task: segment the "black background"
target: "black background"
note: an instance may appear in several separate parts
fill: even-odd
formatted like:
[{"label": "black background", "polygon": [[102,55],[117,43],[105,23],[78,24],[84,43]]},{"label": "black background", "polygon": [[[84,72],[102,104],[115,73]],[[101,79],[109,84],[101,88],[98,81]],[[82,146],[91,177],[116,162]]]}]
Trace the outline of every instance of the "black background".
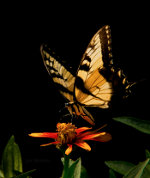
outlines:
[{"label": "black background", "polygon": [[49,140],[38,139],[28,137],[28,133],[34,132],[55,131],[56,124],[59,120],[59,116],[58,112],[64,105],[65,100],[59,93],[55,87],[44,66],[42,60],[40,53],[40,45],[43,43],[48,43],[50,47],[54,48],[59,55],[63,57],[72,68],[73,74],[77,69],[81,58],[92,36],[104,25],[110,25],[112,33],[112,45],[114,62],[122,68],[130,81],[137,81],[143,79],[147,79],[133,88],[133,94],[125,101],[118,103],[111,112],[98,109],[99,108],[90,108],[89,111],[95,116],[97,127],[102,126],[105,122],[109,126],[104,129],[110,132],[114,139],[108,143],[90,143],[92,150],[90,153],[80,149],[73,153],[73,159],[82,156],[82,163],[87,169],[91,177],[108,177],[108,169],[104,164],[104,160],[119,160],[130,161],[136,164],[145,159],[144,149],[150,149],[148,136],[122,124],[112,121],[112,116],[128,115],[137,117],[148,120],[149,98],[148,78],[149,68],[149,27],[148,14],[146,5],[136,4],[96,4],[92,3],[87,6],[79,4],[48,4],[40,3],[35,5],[27,4],[10,4],[4,8],[5,10],[1,17],[1,113],[0,146],[1,154],[5,145],[12,134],[15,135],[16,141],[19,145],[22,153],[24,168],[24,172],[36,168],[37,170],[32,177],[60,177],[62,169],[62,165],[60,161],[61,154],[54,146],[41,148],[38,145]]}]

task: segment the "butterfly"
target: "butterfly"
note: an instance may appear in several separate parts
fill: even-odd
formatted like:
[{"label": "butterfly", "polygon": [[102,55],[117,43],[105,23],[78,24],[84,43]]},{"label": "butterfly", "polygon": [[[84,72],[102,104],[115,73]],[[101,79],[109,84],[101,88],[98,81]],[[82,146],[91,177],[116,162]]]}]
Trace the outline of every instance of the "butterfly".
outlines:
[{"label": "butterfly", "polygon": [[101,28],[93,37],[88,45],[86,50],[82,58],[76,74],[75,76],[65,67],[62,64],[61,60],[57,57],[55,53],[50,50],[46,45],[42,45],[40,49],[43,60],[47,70],[50,75],[57,86],[61,94],[67,99],[68,103],[66,106],[71,115],[80,116],[94,126],[94,120],[93,116],[89,113],[85,107],[109,108],[111,101],[113,96],[119,93],[124,93],[128,90],[131,85],[127,80],[121,69],[115,67],[113,63],[112,55],[111,40],[111,33],[110,26],[106,25]]}]

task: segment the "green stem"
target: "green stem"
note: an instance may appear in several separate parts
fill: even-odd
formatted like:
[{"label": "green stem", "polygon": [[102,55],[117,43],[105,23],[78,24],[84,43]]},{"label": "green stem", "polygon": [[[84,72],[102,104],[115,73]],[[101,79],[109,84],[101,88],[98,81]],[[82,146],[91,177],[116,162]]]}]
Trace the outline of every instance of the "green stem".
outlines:
[{"label": "green stem", "polygon": [[62,175],[62,178],[68,178],[69,168],[69,156],[64,154],[64,167]]}]

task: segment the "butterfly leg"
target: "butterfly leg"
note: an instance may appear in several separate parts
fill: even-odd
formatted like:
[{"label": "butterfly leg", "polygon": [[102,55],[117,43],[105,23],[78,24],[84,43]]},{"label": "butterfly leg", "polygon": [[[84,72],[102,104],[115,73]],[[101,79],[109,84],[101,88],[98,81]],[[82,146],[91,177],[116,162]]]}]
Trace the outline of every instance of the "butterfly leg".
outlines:
[{"label": "butterfly leg", "polygon": [[68,103],[65,103],[65,106],[68,110],[71,116],[71,124],[73,121],[73,117],[74,119],[75,112],[73,112],[72,104]]},{"label": "butterfly leg", "polygon": [[[72,123],[72,118],[73,116],[70,114],[70,111],[69,113],[67,112],[66,114],[65,110],[66,111],[67,108],[68,110],[68,103],[66,103],[64,104],[66,105],[59,110],[60,118],[61,123],[63,121],[64,122],[68,121],[65,119],[69,118],[70,119],[69,115],[70,116],[71,115],[72,117],[71,116],[71,121]],[[64,121],[65,120],[67,121]]]},{"label": "butterfly leg", "polygon": [[59,112],[59,113],[63,113],[61,112],[66,108],[64,107],[60,109]]}]

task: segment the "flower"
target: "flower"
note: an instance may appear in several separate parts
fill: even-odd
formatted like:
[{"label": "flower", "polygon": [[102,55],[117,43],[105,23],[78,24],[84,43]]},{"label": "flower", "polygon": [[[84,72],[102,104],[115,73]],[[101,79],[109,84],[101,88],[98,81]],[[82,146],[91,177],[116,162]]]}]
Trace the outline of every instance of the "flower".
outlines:
[{"label": "flower", "polygon": [[76,145],[88,151],[91,151],[91,147],[84,141],[88,140],[92,140],[102,142],[106,142],[110,140],[112,138],[110,134],[105,132],[98,132],[99,129],[98,129],[94,131],[88,131],[92,129],[93,128],[86,127],[82,127],[78,128],[74,125],[71,123],[58,123],[57,126],[57,132],[50,132],[36,133],[32,133],[28,135],[32,137],[37,137],[50,138],[55,139],[55,141],[50,143],[41,145],[42,146],[46,146],[54,144],[58,148],[59,148],[63,145],[67,145],[68,147],[65,152],[66,155],[68,155],[71,153],[73,145]]}]

